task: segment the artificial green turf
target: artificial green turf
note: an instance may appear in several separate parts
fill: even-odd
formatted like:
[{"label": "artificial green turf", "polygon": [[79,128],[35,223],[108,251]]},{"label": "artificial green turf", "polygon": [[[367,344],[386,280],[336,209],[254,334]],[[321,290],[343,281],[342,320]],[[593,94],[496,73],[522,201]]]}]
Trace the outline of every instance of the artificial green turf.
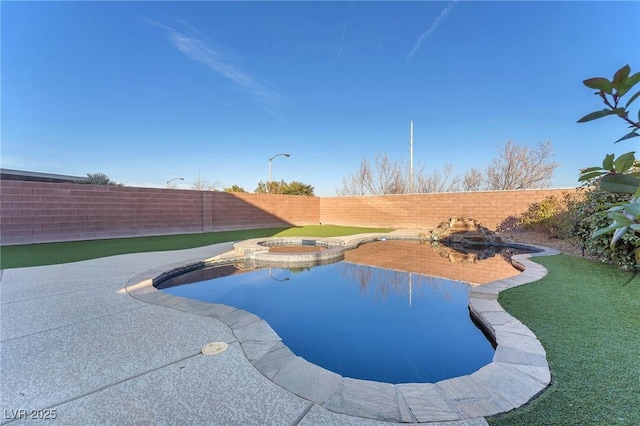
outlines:
[{"label": "artificial green turf", "polygon": [[525,324],[536,334],[546,350],[552,376],[552,385],[529,404],[512,412],[487,419],[490,425],[640,425],[640,275],[620,271],[609,265],[600,264],[572,256],[559,256],[533,258],[548,269],[548,275],[540,281],[505,291],[500,294],[499,301],[505,309]]},{"label": "artificial green turf", "polygon": [[207,233],[111,239],[69,242],[33,244],[0,247],[0,269],[58,264],[128,253],[174,250],[199,247],[218,243],[263,237],[282,236],[330,237],[372,232],[388,232],[392,230],[387,228],[369,228],[328,225],[309,225],[311,226],[271,228]]}]

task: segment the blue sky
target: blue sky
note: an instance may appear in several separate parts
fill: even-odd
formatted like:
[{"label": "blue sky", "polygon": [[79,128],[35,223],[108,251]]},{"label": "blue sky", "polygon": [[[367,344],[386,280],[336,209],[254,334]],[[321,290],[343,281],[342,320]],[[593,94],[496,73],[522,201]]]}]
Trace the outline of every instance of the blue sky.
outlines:
[{"label": "blue sky", "polygon": [[613,144],[627,129],[623,122],[611,117],[585,124],[575,124],[578,118],[603,106],[581,82],[588,77],[609,76],[626,63],[635,72],[640,71],[640,2],[93,2],[1,2],[1,102],[1,167],[73,175],[101,172],[126,185],[163,187],[169,178],[184,177],[179,187],[189,187],[198,175],[223,187],[237,184],[252,192],[260,180],[268,180],[268,158],[283,152],[292,156],[273,159],[273,180],[297,180],[315,186],[317,195],[332,196],[344,177],[358,170],[362,157],[373,159],[375,153],[387,154],[393,160],[409,161],[409,121],[414,120],[414,163],[430,171],[452,162],[459,174],[472,167],[485,168],[508,140],[535,148],[539,142],[552,141],[559,164],[551,184],[555,187],[576,187],[579,168],[598,165],[606,153],[638,150],[636,139]]}]

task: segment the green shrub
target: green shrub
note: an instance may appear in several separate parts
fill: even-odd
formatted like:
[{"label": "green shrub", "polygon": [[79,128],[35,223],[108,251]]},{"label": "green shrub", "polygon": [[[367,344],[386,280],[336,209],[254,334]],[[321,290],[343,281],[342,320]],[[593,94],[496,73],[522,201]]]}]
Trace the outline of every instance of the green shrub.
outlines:
[{"label": "green shrub", "polygon": [[635,249],[640,246],[640,239],[635,233],[627,232],[611,247],[611,237],[606,234],[593,238],[593,233],[598,229],[607,227],[611,222],[607,215],[599,213],[609,209],[609,204],[627,201],[631,198],[630,194],[611,193],[600,190],[593,190],[586,192],[584,200],[576,205],[577,218],[574,228],[574,232],[581,242],[586,254],[594,257],[601,262],[610,263],[623,270],[633,270],[635,265]]},{"label": "green shrub", "polygon": [[574,228],[577,217],[576,207],[582,198],[582,194],[570,193],[566,192],[560,197],[553,195],[547,197],[541,201],[530,205],[526,211],[517,217],[518,221],[522,228],[526,229],[539,231],[544,233],[551,238],[555,238],[570,239],[574,238]]},{"label": "green shrub", "polygon": [[512,216],[506,219],[498,226],[499,232],[521,228],[542,232],[551,238],[560,238],[580,244],[586,254],[604,263],[610,263],[623,270],[633,270],[636,263],[635,254],[635,249],[640,246],[640,238],[635,233],[627,232],[611,247],[610,235],[604,234],[594,238],[593,234],[596,230],[607,227],[610,222],[609,216],[600,212],[606,211],[612,203],[625,202],[631,198],[631,194],[615,194],[596,189],[584,188],[577,193],[564,193],[562,197],[549,196],[539,202],[531,204],[525,212],[516,217]]},{"label": "green shrub", "polygon": [[520,221],[519,217],[512,215],[506,218],[500,223],[496,226],[496,232],[501,233],[505,233],[507,232],[520,230],[522,229],[522,225]]}]

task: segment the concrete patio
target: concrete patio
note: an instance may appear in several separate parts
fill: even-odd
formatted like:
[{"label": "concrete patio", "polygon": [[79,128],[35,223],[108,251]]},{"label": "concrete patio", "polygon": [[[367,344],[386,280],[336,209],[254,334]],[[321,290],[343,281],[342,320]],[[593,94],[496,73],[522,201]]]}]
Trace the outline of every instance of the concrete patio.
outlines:
[{"label": "concrete patio", "polygon": [[[491,376],[503,385],[503,395],[488,394],[471,375],[454,382],[396,386],[332,377],[326,381],[314,370],[292,368],[301,358],[288,356],[279,369],[270,374],[278,360],[272,345],[260,350],[261,336],[246,337],[247,328],[260,322],[234,309],[213,309],[170,299],[147,284],[159,271],[229,252],[234,244],[226,243],[181,251],[130,254],[60,265],[3,270],[0,281],[1,315],[1,387],[2,423],[20,423],[32,415],[55,414],[55,419],[41,422],[64,424],[109,424],[330,425],[386,425],[413,422],[448,425],[485,425],[483,414],[488,408],[506,412],[513,403],[520,405],[545,388],[550,379],[543,350],[534,335],[503,311],[494,300],[499,290],[540,278],[547,271],[523,259],[528,270],[511,281],[505,280],[481,288],[471,296],[473,309],[498,338],[500,356],[480,376]],[[210,342],[226,342],[229,350],[217,355],[203,355],[201,349]],[[335,388],[330,395],[322,394],[328,383]],[[392,414],[378,416],[381,406]],[[384,393],[386,400],[374,398]]]}]

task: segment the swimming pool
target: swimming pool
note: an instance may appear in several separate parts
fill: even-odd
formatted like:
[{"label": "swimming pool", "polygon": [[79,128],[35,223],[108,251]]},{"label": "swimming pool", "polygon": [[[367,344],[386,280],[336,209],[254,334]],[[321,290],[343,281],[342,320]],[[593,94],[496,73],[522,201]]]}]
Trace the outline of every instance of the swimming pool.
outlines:
[{"label": "swimming pool", "polygon": [[[277,268],[245,269],[239,264],[193,271],[162,282],[157,287],[168,294],[236,307],[257,315],[269,324],[296,355],[345,377],[391,383],[433,383],[446,379],[470,374],[491,362],[494,352],[492,344],[472,320],[468,311],[470,285],[461,281],[343,261],[336,263],[308,268]],[[362,245],[366,252],[384,253],[388,249],[396,254],[395,265],[399,270],[408,257],[402,248],[417,254],[411,259],[416,269],[425,270],[420,261],[436,262],[428,257],[442,250],[421,246],[414,241],[396,242],[392,244],[381,242]],[[494,260],[509,267],[514,275],[519,272],[498,255]],[[353,251],[353,260],[360,261],[358,249]],[[388,253],[383,257],[388,263],[393,256]],[[440,254],[440,258],[452,265],[451,261]],[[473,269],[474,265],[469,263],[464,269]],[[475,265],[482,272],[487,267]]]},{"label": "swimming pool", "polygon": [[[251,258],[251,252],[260,247],[255,241],[247,240],[233,244],[234,250],[205,258],[198,256],[176,263],[169,263],[157,266],[131,279],[126,287],[127,293],[139,301],[160,307],[176,310],[222,322],[230,328],[234,337],[223,341],[232,346],[240,347],[246,360],[268,380],[326,410],[367,419],[407,423],[426,422],[476,421],[480,418],[507,411],[520,407],[542,392],[550,384],[551,378],[545,350],[532,331],[505,311],[497,301],[499,293],[506,289],[536,281],[546,275],[547,269],[529,259],[535,256],[557,255],[558,251],[539,246],[509,244],[510,248],[523,248],[527,253],[515,254],[509,260],[520,272],[513,276],[494,280],[485,284],[473,286],[469,295],[469,309],[497,343],[492,362],[471,374],[431,383],[392,384],[344,377],[298,357],[285,345],[267,322],[252,313],[226,305],[175,296],[156,288],[168,278],[213,265],[233,267],[226,274],[239,271],[230,263]],[[395,234],[365,234],[335,238],[346,248],[365,247],[372,241],[390,239],[421,241],[415,233],[402,231]],[[452,254],[454,262],[474,261],[469,252],[456,260],[455,253],[440,252],[435,255],[443,259]],[[203,355],[209,345],[203,340]]]}]

